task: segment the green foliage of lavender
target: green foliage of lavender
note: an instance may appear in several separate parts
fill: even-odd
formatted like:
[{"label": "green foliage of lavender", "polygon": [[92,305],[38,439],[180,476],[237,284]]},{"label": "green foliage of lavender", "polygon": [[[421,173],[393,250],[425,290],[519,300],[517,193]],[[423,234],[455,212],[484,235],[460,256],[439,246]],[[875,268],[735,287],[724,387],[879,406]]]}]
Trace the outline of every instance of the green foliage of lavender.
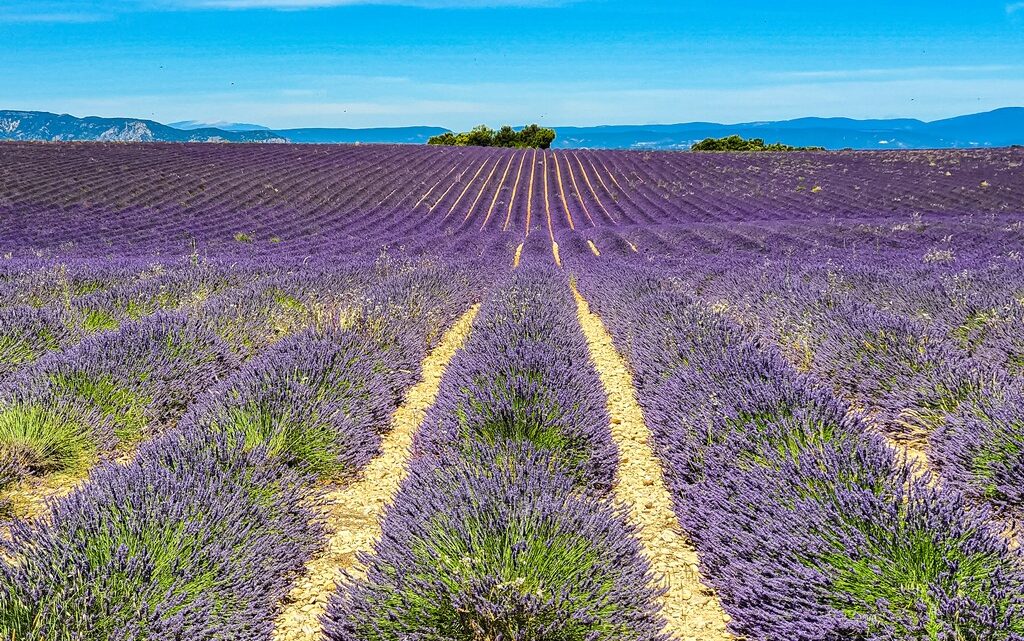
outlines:
[{"label": "green foliage of lavender", "polygon": [[469,340],[448,367],[437,402],[425,418],[413,448],[419,455],[383,522],[383,537],[367,560],[369,573],[365,579],[343,583],[328,609],[327,634],[331,640],[466,639],[661,640],[660,623],[648,567],[624,513],[607,499],[615,464],[601,388],[582,341],[567,283],[556,274],[525,270],[509,278],[480,311]]},{"label": "green foliage of lavender", "polygon": [[[751,639],[789,638],[925,639],[974,638],[1016,640],[1024,629],[1024,579],[1019,552],[1011,551],[988,520],[988,512],[970,505],[962,494],[929,485],[883,443],[857,414],[818,379],[799,374],[768,345],[741,339],[729,321],[717,318],[697,302],[672,292],[674,285],[651,272],[625,276],[604,271],[581,279],[583,288],[627,352],[636,371],[640,399],[668,474],[677,513],[701,554],[703,568],[733,617],[733,629]],[[646,295],[629,298],[621,288],[633,277],[641,281]],[[849,316],[871,332],[871,316]],[[870,389],[905,391],[884,384]],[[912,362],[921,352],[916,348],[907,352]],[[858,370],[835,360],[848,373]],[[887,367],[875,369],[876,375],[892,371]]]}]

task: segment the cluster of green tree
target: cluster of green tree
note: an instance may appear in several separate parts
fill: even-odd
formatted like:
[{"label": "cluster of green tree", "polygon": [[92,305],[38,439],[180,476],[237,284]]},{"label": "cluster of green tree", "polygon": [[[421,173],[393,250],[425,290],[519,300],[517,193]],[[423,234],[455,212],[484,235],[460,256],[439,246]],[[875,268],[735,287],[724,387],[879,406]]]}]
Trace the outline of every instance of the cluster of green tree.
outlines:
[{"label": "cluster of green tree", "polygon": [[691,146],[691,151],[824,151],[824,147],[802,147],[792,146],[781,143],[773,143],[767,144],[761,138],[745,139],[738,135],[733,135],[721,138],[708,138]]},{"label": "cluster of green tree", "polygon": [[454,133],[449,132],[429,138],[428,144],[435,145],[525,148],[535,148],[548,149],[557,135],[553,129],[540,127],[536,124],[531,124],[517,131],[510,126],[506,125],[497,130],[492,129],[484,125],[479,125],[468,132]]}]

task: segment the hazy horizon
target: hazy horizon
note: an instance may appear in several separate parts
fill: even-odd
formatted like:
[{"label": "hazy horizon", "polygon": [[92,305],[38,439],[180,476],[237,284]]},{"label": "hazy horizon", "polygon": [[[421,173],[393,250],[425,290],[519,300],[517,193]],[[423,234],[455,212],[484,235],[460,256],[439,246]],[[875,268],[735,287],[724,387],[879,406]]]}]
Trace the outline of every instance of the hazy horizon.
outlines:
[{"label": "hazy horizon", "polygon": [[[778,120],[757,119],[740,122],[688,121],[666,122],[637,122],[601,123],[590,125],[578,125],[574,123],[550,124],[546,125],[557,128],[628,127],[661,126],[682,125],[701,122],[725,126],[754,124],[816,118],[827,119],[836,118],[856,120],[918,120],[925,123],[948,119],[944,118],[924,120],[906,116],[896,116],[880,119],[870,118],[858,119],[845,116],[821,116],[814,114]],[[192,119],[185,119],[168,122],[156,120],[161,124],[186,131],[201,128],[215,128],[227,131],[272,131],[307,128],[289,126],[269,127],[257,122],[240,122],[223,120],[211,121]],[[135,120],[154,120],[150,118],[126,114],[103,116],[95,114],[80,114],[14,107],[10,108],[0,105],[0,111],[48,113],[82,119],[93,117]],[[312,128],[336,129],[443,128],[443,126],[427,122],[410,125],[377,125],[366,127],[356,127],[321,125]],[[955,114],[949,118],[973,115],[1006,109],[1024,109],[1024,105],[1006,105],[982,112]],[[499,123],[476,123],[494,127],[506,124],[519,128],[530,123],[503,121]]]}]

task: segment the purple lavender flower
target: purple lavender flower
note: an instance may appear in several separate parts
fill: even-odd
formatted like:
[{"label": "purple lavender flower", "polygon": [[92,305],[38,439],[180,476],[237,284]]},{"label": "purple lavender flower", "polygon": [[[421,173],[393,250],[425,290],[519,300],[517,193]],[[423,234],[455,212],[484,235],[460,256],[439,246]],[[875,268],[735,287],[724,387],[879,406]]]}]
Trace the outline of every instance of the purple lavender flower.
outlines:
[{"label": "purple lavender flower", "polygon": [[549,458],[522,444],[495,456],[495,450],[484,448],[469,458],[457,453],[415,466],[383,523],[383,538],[367,558],[368,574],[364,581],[347,581],[331,600],[325,620],[326,637],[335,641],[420,638],[525,640],[543,638],[574,640],[625,639],[663,640],[649,571],[622,510],[602,501],[577,494],[574,481],[552,469]]},{"label": "purple lavender flower", "polygon": [[308,491],[299,477],[269,462],[260,451],[243,452],[223,439],[198,441],[186,435],[165,438],[144,447],[135,461],[124,467],[112,463],[96,470],[84,488],[53,504],[50,515],[35,523],[15,522],[0,565],[0,626],[18,639],[94,639],[205,638],[264,639],[269,637],[273,620],[289,584],[319,540],[320,532],[307,505]]}]

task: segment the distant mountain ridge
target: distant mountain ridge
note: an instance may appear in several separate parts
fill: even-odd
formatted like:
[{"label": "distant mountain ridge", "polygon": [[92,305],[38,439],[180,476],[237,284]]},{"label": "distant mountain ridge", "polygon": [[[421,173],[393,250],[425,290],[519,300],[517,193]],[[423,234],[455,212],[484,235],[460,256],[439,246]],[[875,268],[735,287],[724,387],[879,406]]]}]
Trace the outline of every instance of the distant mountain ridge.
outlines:
[{"label": "distant mountain ridge", "polygon": [[619,125],[595,127],[555,127],[558,134],[554,147],[598,147],[644,149],[687,149],[694,143],[707,138],[718,138],[735,134],[748,138],[762,138],[767,142],[778,142],[798,146],[821,146],[831,149],[893,149],[1001,147],[1024,143],[1024,107],[1008,107],[987,112],[961,116],[929,122],[913,119],[884,119],[860,120],[845,118],[801,118],[790,120],[726,124],[699,122],[662,125]]},{"label": "distant mountain ridge", "polygon": [[[555,127],[558,137],[553,146],[559,148],[687,149],[694,143],[709,137],[720,137],[735,134],[798,146],[821,146],[831,149],[889,149],[998,147],[1024,143],[1024,107],[1008,107],[992,111],[929,122],[913,119],[798,118],[790,120],[724,124],[705,122],[644,125],[615,125],[584,127]],[[79,117],[34,111],[0,111],[0,140],[163,142],[237,142],[326,144],[333,143],[425,143],[429,137],[449,131],[444,128],[429,126],[355,129],[335,128],[304,128],[273,130],[254,124],[186,121],[166,125],[147,119]]]},{"label": "distant mountain ridge", "polygon": [[145,119],[121,118],[78,117],[33,111],[0,110],[0,140],[49,141],[159,142],[343,143],[426,143],[428,138],[448,131],[438,127],[412,127],[349,129],[290,129],[274,131],[254,125],[228,124],[228,128],[223,129],[192,121],[179,122],[172,126]]},{"label": "distant mountain ridge", "polygon": [[78,117],[31,111],[0,111],[0,139],[10,140],[65,141],[146,142],[288,142],[273,132],[263,131],[234,132],[213,128],[203,128],[188,130],[177,129],[151,120],[123,118]]}]

